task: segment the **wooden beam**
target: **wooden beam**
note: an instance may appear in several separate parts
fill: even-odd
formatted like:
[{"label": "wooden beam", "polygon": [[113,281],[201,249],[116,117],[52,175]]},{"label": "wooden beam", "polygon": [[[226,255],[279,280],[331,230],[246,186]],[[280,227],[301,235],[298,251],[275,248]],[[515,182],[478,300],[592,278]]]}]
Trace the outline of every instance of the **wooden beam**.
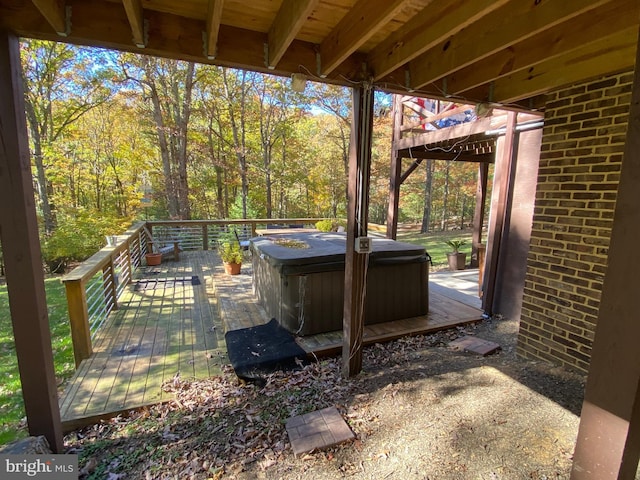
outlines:
[{"label": "wooden beam", "polygon": [[[493,54],[485,59],[453,73],[447,77],[447,90],[455,95],[460,94],[464,96],[463,92],[517,72],[526,70],[541,63],[577,50],[619,31],[637,27],[640,14],[640,3],[634,0],[613,3],[608,3],[571,20],[568,24],[563,23]],[[594,23],[594,17],[599,20]]]},{"label": "wooden beam", "polygon": [[33,3],[58,35],[65,37],[70,34],[69,23],[67,20],[67,14],[64,0],[32,0]]},{"label": "wooden beam", "polygon": [[[73,32],[64,40],[70,43],[100,47],[222,66],[287,76],[300,71],[301,66],[310,71],[315,71],[317,66],[317,44],[298,40],[292,42],[274,71],[267,68],[264,56],[264,45],[268,40],[266,34],[221,24],[218,39],[218,49],[215,60],[208,59],[203,52],[202,21],[145,9],[145,18],[148,23],[146,49],[141,49],[132,44],[130,26],[123,8],[114,8],[112,1],[102,0],[68,0],[72,4],[74,23]],[[33,4],[26,2],[18,9],[0,8],[0,27],[11,24],[12,30],[22,36],[59,41],[59,37],[49,30],[48,26]],[[327,82],[343,85],[352,85],[348,79],[361,78],[364,56],[354,53],[328,76]]]},{"label": "wooden beam", "polygon": [[399,68],[403,65],[444,41],[498,8],[506,4],[508,0],[457,0],[453,5],[449,2],[433,2],[371,51],[368,57],[368,63],[375,81]]},{"label": "wooden beam", "polygon": [[215,59],[217,52],[218,37],[219,33],[223,8],[224,0],[209,0],[206,21],[205,44],[205,53],[208,59]]},{"label": "wooden beam", "polygon": [[414,161],[400,177],[400,184],[404,183],[409,176],[422,164],[423,158],[419,158],[415,160]]},{"label": "wooden beam", "polygon": [[320,45],[320,76],[325,77],[369,39],[383,26],[392,19],[407,2],[407,0],[359,0],[356,4],[338,24]]},{"label": "wooden beam", "polygon": [[[563,2],[549,0],[532,2],[512,1],[493,12],[493,22],[476,22],[452,37],[444,41],[409,63],[409,87],[416,89],[434,82],[460,69],[486,58],[498,51],[571,19],[606,3],[611,0],[590,0]],[[444,93],[449,93],[448,88]]]},{"label": "wooden beam", "polygon": [[131,29],[133,37],[133,41],[136,46],[140,48],[145,48],[146,44],[143,13],[143,9],[141,0],[123,0],[125,10]]},{"label": "wooden beam", "polygon": [[[492,88],[494,98],[504,103],[511,103],[567,85],[614,72],[629,69],[634,67],[636,44],[634,35],[637,31],[637,27],[615,32],[610,36],[603,39],[596,43],[591,43],[570,53],[539,64],[526,70],[522,70],[494,81]],[[489,95],[489,87],[467,91],[464,95]]]},{"label": "wooden beam", "polygon": [[317,5],[319,0],[284,0],[270,29],[268,35],[268,68],[275,68],[285,53],[287,49],[307,20],[312,11]]},{"label": "wooden beam", "polygon": [[3,99],[0,103],[0,237],[6,269],[7,287],[22,391],[30,435],[44,435],[54,452],[63,453],[62,432],[44,284],[44,278],[36,215],[25,112],[19,42],[17,35],[0,30],[0,88],[3,93]]},{"label": "wooden beam", "polygon": [[366,288],[366,273],[369,254],[355,252],[355,239],[367,235],[372,138],[374,91],[370,85],[361,85],[353,88],[353,116],[349,157],[347,228],[343,328],[343,374],[348,377],[355,376],[361,371],[364,324],[364,312]]},{"label": "wooden beam", "polygon": [[408,150],[401,150],[397,153],[403,158],[429,159],[434,160],[444,160],[462,162],[476,163],[480,162],[485,163],[493,163],[494,155],[492,152],[479,154],[475,154],[471,151],[467,152],[451,152],[432,150],[426,150],[423,148],[418,147]]},{"label": "wooden beam", "polygon": [[394,148],[401,150],[416,147],[420,147],[429,144],[465,137],[472,135],[485,133],[486,131],[501,127],[506,120],[506,116],[500,116],[498,117],[488,117],[476,120],[472,122],[464,123],[445,128],[439,130],[427,131],[424,134],[402,139],[394,143]]},{"label": "wooden beam", "polygon": [[511,171],[513,167],[513,158],[515,137],[516,133],[515,128],[517,124],[517,114],[511,111],[507,115],[506,135],[498,140],[497,158],[494,174],[494,183],[492,195],[494,199],[491,208],[491,220],[489,226],[489,242],[487,246],[486,268],[484,274],[486,279],[483,283],[482,307],[485,312],[493,315],[493,302],[495,297],[496,281],[500,251],[506,218],[506,210],[509,192],[511,188]]},{"label": "wooden beam", "polygon": [[[640,453],[640,350],[637,343],[640,336],[640,323],[637,319],[638,298],[637,281],[637,267],[640,263],[640,250],[637,246],[637,239],[640,234],[640,109],[640,69],[636,68],[629,117],[624,155],[620,174],[612,232],[608,250],[607,267],[603,285],[583,406],[574,457],[571,480],[635,479]],[[636,57],[636,66],[640,65],[640,45]]]},{"label": "wooden beam", "polygon": [[420,166],[423,160],[439,160],[463,162],[476,163],[481,163],[488,167],[489,164],[494,162],[495,154],[491,153],[474,155],[470,153],[465,154],[455,153],[437,152],[422,150],[418,150],[409,154],[405,151],[398,151],[398,155],[402,158],[411,158],[415,160],[400,177],[399,183],[401,184],[405,182],[410,175]]}]

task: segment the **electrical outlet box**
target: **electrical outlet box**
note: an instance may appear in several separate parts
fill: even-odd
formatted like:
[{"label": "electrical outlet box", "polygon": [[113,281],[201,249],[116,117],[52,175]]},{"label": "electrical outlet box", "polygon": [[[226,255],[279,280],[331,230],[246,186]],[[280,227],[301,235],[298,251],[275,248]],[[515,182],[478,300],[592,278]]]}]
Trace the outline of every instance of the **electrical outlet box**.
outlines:
[{"label": "electrical outlet box", "polygon": [[362,254],[371,253],[372,245],[371,238],[367,237],[357,237],[355,240],[355,251]]}]

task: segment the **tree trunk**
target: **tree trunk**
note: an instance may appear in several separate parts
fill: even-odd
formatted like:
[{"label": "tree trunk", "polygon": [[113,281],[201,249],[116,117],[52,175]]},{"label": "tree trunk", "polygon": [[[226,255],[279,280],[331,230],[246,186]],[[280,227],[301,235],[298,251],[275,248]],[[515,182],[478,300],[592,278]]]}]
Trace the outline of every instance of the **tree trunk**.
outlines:
[{"label": "tree trunk", "polygon": [[178,147],[176,159],[178,170],[178,183],[177,187],[179,214],[181,219],[191,219],[190,211],[189,192],[187,170],[188,148],[188,127],[191,111],[192,94],[194,81],[195,68],[195,64],[191,62],[187,64],[187,71],[185,77],[185,86],[184,95],[181,106],[179,103],[180,95],[175,84],[175,94],[176,110],[177,114],[176,123],[178,130]]},{"label": "tree trunk", "polygon": [[33,146],[33,159],[36,167],[37,191],[40,202],[40,206],[43,218],[45,233],[48,236],[52,234],[56,227],[55,218],[51,206],[49,196],[49,185],[46,176],[42,148],[42,137],[36,116],[35,111],[28,98],[25,98],[25,106],[32,138]]},{"label": "tree trunk", "polygon": [[232,98],[231,91],[229,87],[229,80],[225,69],[223,69],[223,75],[225,92],[228,100],[228,108],[229,118],[232,129],[233,141],[241,179],[241,190],[242,212],[243,219],[247,217],[248,186],[246,152],[246,139],[245,124],[246,102],[246,72],[242,71],[242,78],[240,88],[240,120],[236,119]]},{"label": "tree trunk", "polygon": [[265,170],[265,178],[266,200],[266,218],[272,218],[273,209],[272,190],[272,179],[270,166],[271,162],[271,146],[267,144],[263,146],[263,163]]},{"label": "tree trunk", "polygon": [[[163,118],[159,95],[154,80],[153,73],[149,68],[146,72],[153,108],[153,115],[157,131],[160,151],[163,168],[163,177],[165,188],[165,196],[167,203],[168,214],[171,219],[178,219],[179,209],[173,178],[171,166],[170,151],[166,135],[166,130],[165,123]],[[145,66],[149,65],[146,62]]]}]

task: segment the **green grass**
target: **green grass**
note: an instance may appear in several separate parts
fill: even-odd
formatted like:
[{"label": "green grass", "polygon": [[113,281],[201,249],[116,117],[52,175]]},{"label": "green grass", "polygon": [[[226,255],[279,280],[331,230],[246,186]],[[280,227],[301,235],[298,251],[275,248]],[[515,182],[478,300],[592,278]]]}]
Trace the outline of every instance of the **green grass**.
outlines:
[{"label": "green grass", "polygon": [[451,252],[451,248],[445,243],[449,240],[465,240],[466,244],[459,251],[467,254],[467,261],[470,257],[472,244],[472,230],[459,231],[433,232],[424,234],[420,233],[419,226],[413,229],[401,229],[398,233],[396,240],[423,246],[432,258],[434,270],[439,270],[447,267],[447,253]]},{"label": "green grass", "polygon": [[[4,444],[27,435],[26,425],[23,420],[25,415],[10,312],[8,294],[6,285],[0,285],[0,377],[2,381],[0,385],[0,444]],[[54,358],[55,372],[58,386],[73,375],[75,369],[65,290],[64,286],[58,277],[45,280],[45,284]]]}]

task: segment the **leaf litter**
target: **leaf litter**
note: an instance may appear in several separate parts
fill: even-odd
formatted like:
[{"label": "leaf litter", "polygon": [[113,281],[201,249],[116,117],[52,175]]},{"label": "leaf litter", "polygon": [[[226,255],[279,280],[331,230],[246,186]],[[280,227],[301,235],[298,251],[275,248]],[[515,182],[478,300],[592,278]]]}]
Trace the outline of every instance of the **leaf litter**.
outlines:
[{"label": "leaf litter", "polygon": [[[230,365],[224,368],[221,375],[207,380],[184,379],[177,375],[162,387],[174,398],[164,403],[134,411],[69,434],[65,439],[68,453],[78,453],[82,479],[217,479],[377,478],[467,479],[568,478],[585,378],[547,364],[522,360],[514,354],[513,329],[502,335],[488,322],[424,336],[407,337],[388,343],[369,346],[363,350],[364,372],[350,379],[343,378],[341,358],[331,358],[302,366],[297,370],[266,375],[261,386],[239,381]],[[285,428],[287,418],[331,406],[336,406],[357,437],[353,442],[294,457]],[[448,342],[460,336],[479,333],[489,335],[509,348],[489,357],[479,357],[447,348]]]}]

